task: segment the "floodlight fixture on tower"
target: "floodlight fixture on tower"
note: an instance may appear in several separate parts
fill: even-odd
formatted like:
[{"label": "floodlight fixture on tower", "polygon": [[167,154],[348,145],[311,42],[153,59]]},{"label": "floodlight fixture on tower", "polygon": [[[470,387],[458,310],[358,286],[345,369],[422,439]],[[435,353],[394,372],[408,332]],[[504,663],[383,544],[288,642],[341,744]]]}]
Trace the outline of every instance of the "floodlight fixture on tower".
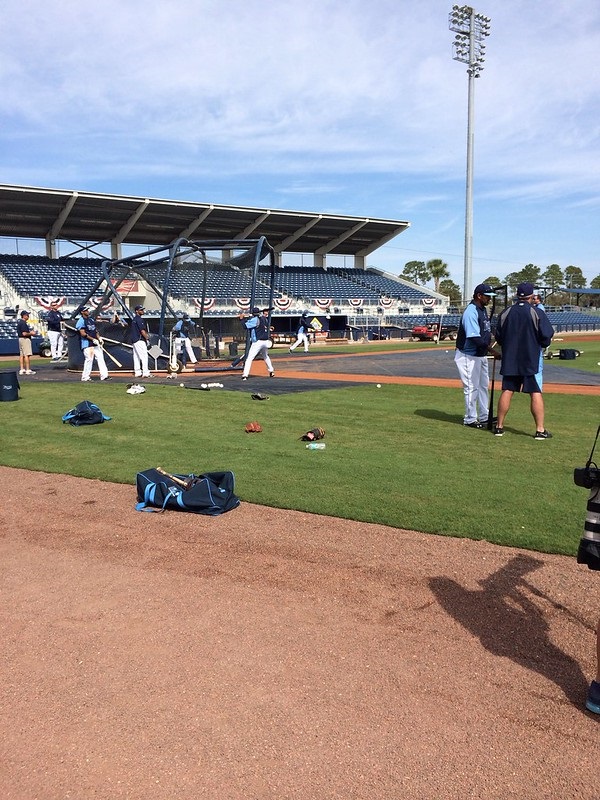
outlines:
[{"label": "floodlight fixture on tower", "polygon": [[485,38],[490,35],[491,22],[490,18],[475,11],[472,7],[453,5],[449,17],[449,29],[455,33],[453,45],[453,59],[466,64],[468,77],[467,159],[466,178],[466,199],[464,265],[463,302],[467,303],[471,297],[472,283],[472,242],[473,220],[473,161],[474,139],[473,127],[474,109],[474,79],[479,78],[485,61]]}]

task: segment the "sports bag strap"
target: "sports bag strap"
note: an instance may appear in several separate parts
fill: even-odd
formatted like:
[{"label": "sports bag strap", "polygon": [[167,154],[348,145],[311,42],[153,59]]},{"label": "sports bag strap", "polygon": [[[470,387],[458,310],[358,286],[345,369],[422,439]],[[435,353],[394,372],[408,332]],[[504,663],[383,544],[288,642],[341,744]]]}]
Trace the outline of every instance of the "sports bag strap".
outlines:
[{"label": "sports bag strap", "polygon": [[168,492],[167,494],[161,508],[152,505],[156,491],[157,484],[154,482],[149,482],[144,491],[144,499],[142,502],[138,502],[135,507],[137,511],[155,512],[160,513],[164,511],[168,500],[170,496]]}]

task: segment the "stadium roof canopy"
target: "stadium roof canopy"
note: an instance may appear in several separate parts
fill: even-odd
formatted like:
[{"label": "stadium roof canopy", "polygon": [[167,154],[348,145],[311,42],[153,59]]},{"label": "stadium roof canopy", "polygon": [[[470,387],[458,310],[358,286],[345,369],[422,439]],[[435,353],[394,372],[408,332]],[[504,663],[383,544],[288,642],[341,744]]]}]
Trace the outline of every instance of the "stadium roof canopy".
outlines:
[{"label": "stadium roof canopy", "polygon": [[55,241],[110,243],[112,258],[121,258],[121,245],[159,246],[166,245],[180,237],[201,240],[235,240],[265,236],[276,253],[313,253],[315,266],[322,266],[328,254],[354,257],[355,266],[364,267],[365,257],[410,227],[410,222],[310,212],[303,212],[168,200],[0,184],[0,236],[46,240],[46,255],[55,256]]}]

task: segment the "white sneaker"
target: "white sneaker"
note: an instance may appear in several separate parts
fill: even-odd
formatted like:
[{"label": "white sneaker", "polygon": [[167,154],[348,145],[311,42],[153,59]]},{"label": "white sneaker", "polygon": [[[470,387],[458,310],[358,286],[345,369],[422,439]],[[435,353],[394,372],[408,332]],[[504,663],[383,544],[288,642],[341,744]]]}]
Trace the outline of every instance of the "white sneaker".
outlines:
[{"label": "white sneaker", "polygon": [[28,375],[35,375],[36,373],[35,371],[31,370],[26,370],[25,374]]},{"label": "white sneaker", "polygon": [[84,382],[90,382],[93,380],[90,378],[82,378],[81,381]]},{"label": "white sneaker", "polygon": [[23,375],[27,373],[26,372],[24,369],[20,369],[19,371],[19,375]]},{"label": "white sneaker", "polygon": [[142,377],[147,378],[151,378],[155,376],[151,373],[146,373],[148,374],[142,375]]}]

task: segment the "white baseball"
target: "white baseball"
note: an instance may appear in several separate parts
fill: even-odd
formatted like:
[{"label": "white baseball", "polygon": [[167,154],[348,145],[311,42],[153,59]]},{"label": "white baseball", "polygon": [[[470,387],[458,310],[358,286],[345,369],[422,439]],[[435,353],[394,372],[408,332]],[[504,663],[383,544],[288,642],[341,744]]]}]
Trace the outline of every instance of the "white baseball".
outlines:
[{"label": "white baseball", "polygon": [[180,383],[180,387],[183,388],[185,387],[185,384],[184,383]]},{"label": "white baseball", "polygon": [[377,385],[378,390],[380,387],[381,389],[381,385],[379,382]]}]

